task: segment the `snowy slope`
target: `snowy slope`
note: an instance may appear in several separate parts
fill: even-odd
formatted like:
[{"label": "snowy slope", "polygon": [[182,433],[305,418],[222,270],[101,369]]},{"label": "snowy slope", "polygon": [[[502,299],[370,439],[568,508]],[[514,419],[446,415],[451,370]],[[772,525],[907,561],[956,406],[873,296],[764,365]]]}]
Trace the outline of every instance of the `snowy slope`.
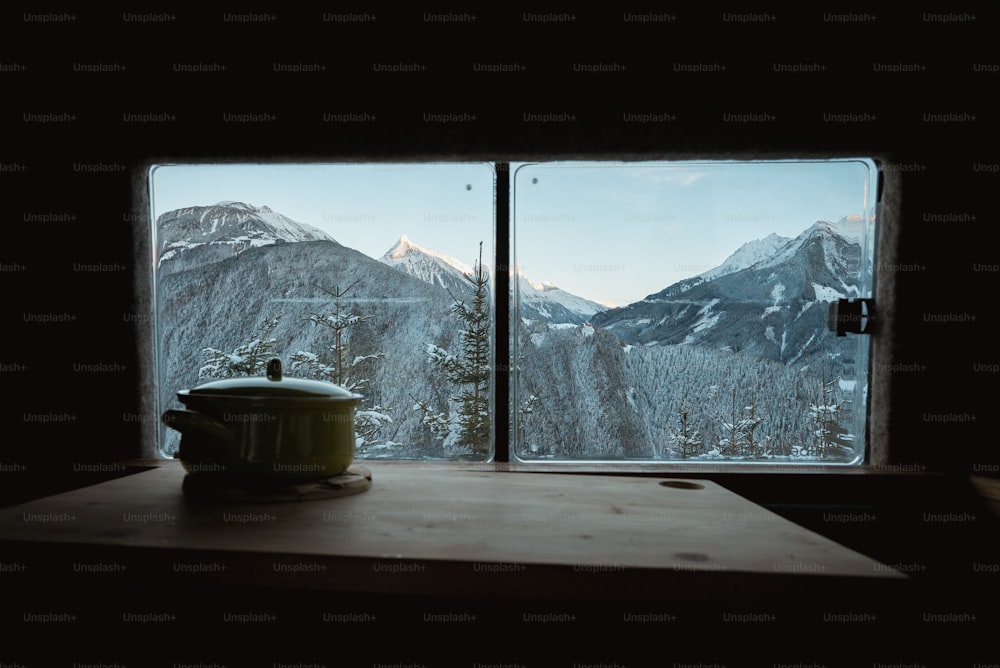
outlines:
[{"label": "snowy slope", "polygon": [[791,239],[773,233],[762,239],[746,242],[731,255],[720,265],[699,275],[703,280],[711,280],[752,266],[773,256],[777,251],[788,243]]},{"label": "snowy slope", "polygon": [[804,244],[818,236],[822,236],[825,240],[824,251],[831,260],[831,271],[837,271],[832,265],[836,260],[838,253],[837,245],[857,246],[860,248],[863,231],[863,222],[859,216],[849,216],[841,219],[835,223],[819,220],[797,237],[784,245],[776,252],[759,263],[758,268],[764,268],[777,266],[788,261],[801,251]]},{"label": "snowy slope", "polygon": [[[156,245],[158,267],[163,268],[166,262],[173,261],[193,250],[201,249],[197,262],[216,261],[233,256],[250,248],[278,243],[321,240],[334,241],[326,233],[312,226],[297,222],[264,206],[256,207],[242,202],[225,201],[209,206],[198,206],[179,209],[162,214],[157,220]],[[176,262],[170,270],[182,268]],[[190,266],[190,262],[183,262],[184,267]],[[209,252],[204,251],[206,246],[211,247]]]},{"label": "snowy slope", "polygon": [[597,313],[606,310],[605,306],[568,292],[550,283],[536,284],[522,275],[518,275],[517,288],[517,316],[523,320],[538,320],[556,324],[581,324],[587,322]]},{"label": "snowy slope", "polygon": [[[681,293],[709,281],[714,280],[752,266],[771,257],[792,240],[773,233],[764,238],[746,242],[735,251],[718,266],[695,276],[679,281],[657,295],[656,298],[667,297]],[[651,295],[647,300],[655,298]]]},{"label": "snowy slope", "polygon": [[467,277],[473,275],[473,268],[466,264],[450,256],[432,251],[415,244],[404,235],[379,259],[380,262],[428,283],[447,289],[458,299],[471,290],[472,284]]},{"label": "snowy slope", "polygon": [[[433,446],[419,413],[411,410],[415,397],[445,406],[451,389],[444,376],[429,363],[425,350],[429,342],[451,349],[460,329],[451,312],[451,299],[446,291],[396,271],[359,252],[330,241],[308,241],[297,243],[278,243],[250,249],[228,259],[165,274],[158,283],[160,308],[158,326],[161,357],[159,392],[162,407],[176,404],[175,391],[205,382],[198,372],[206,362],[205,348],[231,352],[260,331],[263,318],[281,317],[273,333],[275,354],[285,360],[288,376],[304,376],[309,369],[292,367],[291,356],[302,351],[324,356],[329,361],[334,340],[331,329],[310,324],[310,313],[328,314],[335,306],[328,290],[351,287],[341,306],[345,312],[363,318],[349,331],[348,348],[350,357],[383,353],[385,358],[371,361],[352,376],[370,379],[363,389],[363,410],[382,405],[394,421],[381,432],[379,438],[417,448]],[[176,442],[176,432],[166,429],[168,448]]]}]

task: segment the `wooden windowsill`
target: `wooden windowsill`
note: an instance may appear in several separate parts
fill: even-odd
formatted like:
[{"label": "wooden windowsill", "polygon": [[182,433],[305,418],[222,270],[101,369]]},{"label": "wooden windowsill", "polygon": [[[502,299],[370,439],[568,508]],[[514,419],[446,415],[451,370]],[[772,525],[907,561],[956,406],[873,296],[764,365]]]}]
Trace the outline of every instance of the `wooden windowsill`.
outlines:
[{"label": "wooden windowsill", "polygon": [[0,511],[0,541],[11,554],[28,551],[127,564],[126,577],[158,582],[209,575],[214,582],[243,586],[448,596],[663,599],[695,605],[706,600],[793,602],[807,594],[847,601],[859,588],[898,587],[907,576],[797,525],[708,480],[540,473],[522,476],[501,474],[485,465],[365,462],[372,473],[372,488],[350,496],[298,502],[194,504],[182,494],[183,468],[170,460],[138,460],[129,464],[148,470]]}]

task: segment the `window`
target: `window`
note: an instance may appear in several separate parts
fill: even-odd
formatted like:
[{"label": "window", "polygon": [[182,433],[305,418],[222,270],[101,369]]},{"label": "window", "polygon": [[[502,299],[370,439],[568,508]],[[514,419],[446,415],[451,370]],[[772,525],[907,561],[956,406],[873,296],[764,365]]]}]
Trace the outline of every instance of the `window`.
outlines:
[{"label": "window", "polygon": [[[573,462],[858,464],[865,460],[869,336],[836,337],[825,322],[831,300],[872,296],[877,167],[868,159],[778,161],[320,164],[158,164],[149,171],[158,410],[179,406],[173,393],[219,376],[262,375],[267,358],[282,357],[289,374],[330,380],[365,395],[356,422],[359,459],[514,460],[527,464]],[[510,250],[510,301],[496,299],[496,260]],[[160,425],[157,454],[170,457],[177,447],[178,434]],[[502,352],[509,354],[512,373],[499,373]],[[496,414],[509,397],[509,415]]]},{"label": "window", "polygon": [[[288,375],[325,379],[364,395],[356,424],[358,458],[486,459],[492,455],[492,348],[490,271],[494,250],[494,168],[487,163],[455,164],[316,164],[160,165],[150,169],[159,410],[181,407],[173,393],[219,377],[264,375],[267,359],[281,357]],[[159,454],[169,456],[177,449],[179,433],[159,427]],[[474,340],[463,340],[462,334],[477,317],[483,323]],[[474,368],[480,373],[470,388],[455,379]],[[481,266],[483,280],[479,286],[469,280]],[[452,308],[457,300],[466,310]]]},{"label": "window", "polygon": [[512,335],[516,375],[512,389],[516,428],[513,452],[520,460],[715,461],[854,464],[864,460],[867,395],[868,336],[838,337],[828,329],[829,304],[839,299],[871,298],[877,168],[871,160],[523,164],[513,169],[513,249],[516,274]]}]

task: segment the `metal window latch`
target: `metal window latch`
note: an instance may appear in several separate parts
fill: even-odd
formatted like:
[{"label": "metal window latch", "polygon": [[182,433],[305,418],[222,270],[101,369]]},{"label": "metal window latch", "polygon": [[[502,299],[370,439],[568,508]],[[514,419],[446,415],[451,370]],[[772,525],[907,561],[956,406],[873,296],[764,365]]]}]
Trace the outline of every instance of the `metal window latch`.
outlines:
[{"label": "metal window latch", "polygon": [[856,334],[871,334],[874,328],[875,318],[874,299],[868,298],[861,298],[857,299],[840,299],[830,304],[828,319],[828,328],[832,331],[836,332],[836,336],[845,336],[848,332]]}]

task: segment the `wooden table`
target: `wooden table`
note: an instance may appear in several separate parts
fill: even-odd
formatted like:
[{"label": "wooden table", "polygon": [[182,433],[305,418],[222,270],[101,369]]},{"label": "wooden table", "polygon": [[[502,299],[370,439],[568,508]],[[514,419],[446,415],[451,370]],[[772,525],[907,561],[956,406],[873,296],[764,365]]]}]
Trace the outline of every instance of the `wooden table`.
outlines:
[{"label": "wooden table", "polygon": [[148,582],[202,581],[243,586],[443,596],[663,601],[687,605],[749,604],[764,599],[771,604],[844,600],[875,587],[899,587],[906,575],[790,522],[708,480],[494,471],[454,467],[367,463],[373,474],[373,487],[358,494],[331,499],[280,503],[191,504],[182,493],[183,470],[171,461],[160,466],[103,483],[0,510],[0,546],[9,562],[28,552],[52,569],[120,569],[122,577]]}]

